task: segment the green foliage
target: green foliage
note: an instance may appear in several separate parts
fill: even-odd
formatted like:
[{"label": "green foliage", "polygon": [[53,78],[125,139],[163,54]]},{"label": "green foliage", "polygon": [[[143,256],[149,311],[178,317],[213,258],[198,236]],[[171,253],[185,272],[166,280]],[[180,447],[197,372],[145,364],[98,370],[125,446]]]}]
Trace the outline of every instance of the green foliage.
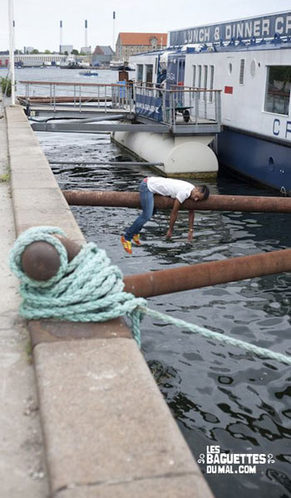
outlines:
[{"label": "green foliage", "polygon": [[0,82],[2,91],[3,94],[9,97],[11,96],[11,79],[10,79],[7,77],[4,78],[2,77]]},{"label": "green foliage", "polygon": [[10,173],[6,173],[2,175],[0,175],[0,183],[9,182],[10,180]]}]

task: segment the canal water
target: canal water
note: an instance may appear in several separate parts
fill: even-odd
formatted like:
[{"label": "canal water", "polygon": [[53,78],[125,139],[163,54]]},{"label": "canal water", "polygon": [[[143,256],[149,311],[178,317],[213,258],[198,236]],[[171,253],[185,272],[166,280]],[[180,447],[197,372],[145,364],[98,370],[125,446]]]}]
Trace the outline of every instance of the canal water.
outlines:
[{"label": "canal water", "polygon": [[[290,367],[272,360],[264,360],[237,348],[216,343],[181,329],[146,318],[142,322],[142,352],[183,434],[198,462],[201,470],[217,498],[261,498],[283,498],[291,496],[291,440]],[[187,213],[181,212],[176,223],[173,240],[165,241],[169,214],[163,211],[157,213],[148,223],[143,231],[141,247],[134,247],[132,256],[126,255],[120,244],[120,235],[139,213],[136,209],[104,207],[72,207],[72,211],[86,238],[106,250],[113,263],[118,265],[125,275],[247,255],[291,247],[290,214],[223,212],[197,212],[195,216],[195,230],[193,243],[187,243]],[[291,274],[280,274],[220,285],[148,299],[149,306],[159,311],[233,337],[282,353],[291,354],[290,291]],[[156,173],[145,167],[109,165],[105,161],[131,160],[130,156],[110,141],[110,135],[38,133],[38,138],[49,161],[68,161],[65,165],[53,165],[52,169],[62,189],[137,191],[142,178]],[[271,191],[259,189],[221,174],[217,180],[209,183],[211,193],[242,195],[275,195]],[[103,166],[69,164],[78,161],[103,161]],[[226,462],[213,458],[216,451],[229,454]],[[30,79],[38,79],[35,75],[31,69]],[[59,69],[44,69],[55,74]]]}]

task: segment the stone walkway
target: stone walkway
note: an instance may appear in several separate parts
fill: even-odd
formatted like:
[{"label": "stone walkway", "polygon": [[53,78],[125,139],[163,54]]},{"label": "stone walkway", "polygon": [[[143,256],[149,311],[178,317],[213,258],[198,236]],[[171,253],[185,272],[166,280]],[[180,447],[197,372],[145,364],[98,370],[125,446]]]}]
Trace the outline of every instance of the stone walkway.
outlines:
[{"label": "stone walkway", "polygon": [[35,377],[30,354],[30,339],[27,331],[18,315],[19,297],[17,293],[18,282],[11,273],[8,266],[9,251],[15,239],[15,232],[9,178],[7,151],[6,125],[0,101],[0,252],[1,256],[0,267],[0,373],[1,404],[0,417],[0,434],[1,442],[0,465],[0,495],[4,498],[36,498],[49,496],[43,453],[42,440],[36,391]]}]

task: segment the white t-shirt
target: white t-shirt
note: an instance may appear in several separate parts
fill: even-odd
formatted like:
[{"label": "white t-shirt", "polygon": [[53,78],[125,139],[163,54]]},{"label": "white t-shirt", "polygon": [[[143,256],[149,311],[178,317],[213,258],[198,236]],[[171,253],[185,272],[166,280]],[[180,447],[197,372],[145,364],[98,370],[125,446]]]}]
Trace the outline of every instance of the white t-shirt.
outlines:
[{"label": "white t-shirt", "polygon": [[162,177],[148,177],[147,184],[149,191],[155,194],[159,194],[165,196],[169,196],[172,198],[177,198],[181,204],[190,196],[191,192],[195,187],[194,185],[182,180],[168,178]]}]

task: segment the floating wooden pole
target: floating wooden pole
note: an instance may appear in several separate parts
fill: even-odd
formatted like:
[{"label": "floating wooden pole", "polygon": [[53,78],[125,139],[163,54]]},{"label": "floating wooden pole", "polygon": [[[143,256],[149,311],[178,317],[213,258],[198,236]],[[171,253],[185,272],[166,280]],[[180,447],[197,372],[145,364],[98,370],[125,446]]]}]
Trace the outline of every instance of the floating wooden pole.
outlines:
[{"label": "floating wooden pole", "polygon": [[[206,200],[196,202],[189,199],[183,203],[181,209],[189,210],[190,209],[198,210],[231,211],[256,212],[278,212],[291,213],[291,197],[234,196],[230,195],[210,195],[210,197]],[[65,190],[63,193],[67,201],[71,205],[109,206],[116,207],[140,208],[139,192],[94,191],[70,190]],[[167,197],[155,195],[155,207],[159,209],[171,209],[175,200]]]},{"label": "floating wooden pole", "polygon": [[221,261],[217,261],[185,266],[172,269],[155,271],[141,274],[137,274],[124,277],[125,286],[124,290],[133,294],[137,297],[149,297],[204,287],[224,283],[236,281],[267,275],[291,271],[291,249],[285,249],[276,251],[228,259]]},{"label": "floating wooden pole", "polygon": [[[148,297],[177,292],[229,282],[242,280],[254,277],[291,271],[291,248],[267,253],[263,253],[217,261],[185,266],[166,270],[162,270],[127,276],[124,277],[125,291],[130,292],[137,297]],[[25,273],[31,278],[42,281],[50,278],[58,272],[60,260],[56,249],[46,242],[39,241],[31,244],[26,248],[22,256],[22,267]],[[68,259],[71,260],[79,253],[81,246],[63,237],[58,236],[59,240],[63,243],[68,253]]]}]

